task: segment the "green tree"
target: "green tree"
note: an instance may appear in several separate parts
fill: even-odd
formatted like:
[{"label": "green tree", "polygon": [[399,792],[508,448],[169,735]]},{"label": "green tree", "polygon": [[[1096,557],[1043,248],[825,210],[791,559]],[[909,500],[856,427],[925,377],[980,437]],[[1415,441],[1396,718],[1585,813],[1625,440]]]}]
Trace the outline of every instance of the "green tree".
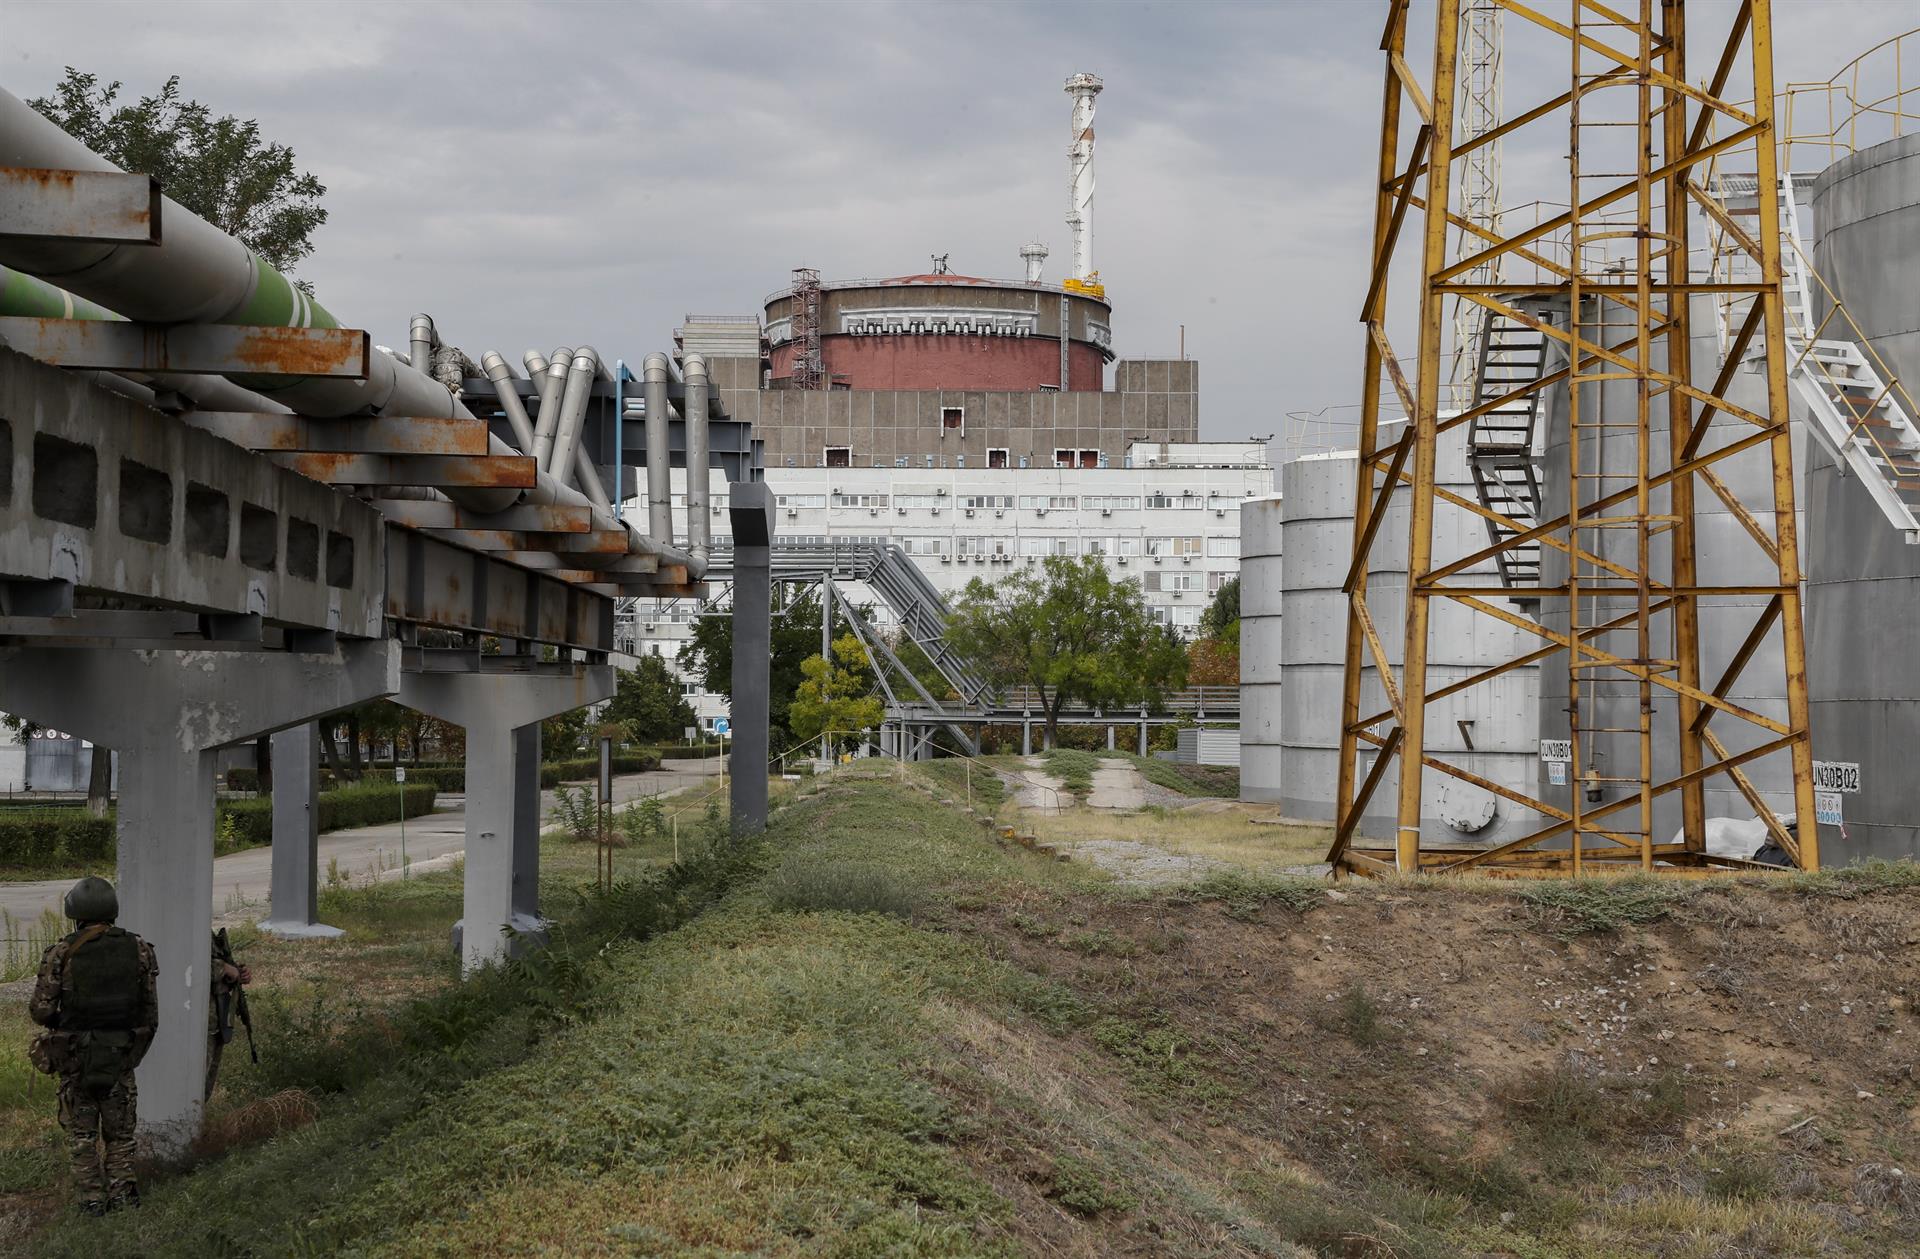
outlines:
[{"label": "green tree", "polygon": [[633,670],[621,669],[617,675],[617,691],[603,715],[604,720],[621,725],[630,740],[642,742],[676,741],[680,739],[685,728],[695,724],[695,713],[682,697],[680,684],[660,656],[640,656]]},{"label": "green tree", "polygon": [[1240,605],[1240,578],[1234,577],[1223,583],[1202,615],[1198,625],[1198,634],[1200,638],[1225,640],[1237,645],[1239,639]]},{"label": "green tree", "polygon": [[263,140],[257,121],[215,115],[207,105],[181,97],[178,75],[168,79],[159,92],[131,104],[120,104],[121,82],[100,83],[98,76],[69,68],[49,96],[32,99],[28,104],[101,156],[127,171],[157,176],[167,196],[243,242],[273,268],[286,273],[312,252],[311,236],[328,218],[319,202],[327,189],[311,172],[298,170],[292,148]]},{"label": "green tree", "polygon": [[559,761],[579,756],[583,753],[589,727],[589,709],[582,707],[544,720],[541,724],[543,761]]},{"label": "green tree", "polygon": [[[775,755],[794,745],[789,718],[790,703],[804,677],[801,663],[819,653],[821,631],[820,610],[816,600],[797,599],[793,585],[776,586],[772,601],[775,609],[786,606],[787,612],[772,617],[769,691],[770,747]],[[709,615],[698,618],[688,645],[682,649],[681,664],[709,692],[732,697],[732,657],[733,633],[731,616]]]},{"label": "green tree", "polygon": [[1165,691],[1184,685],[1187,660],[1179,635],[1154,622],[1136,581],[1115,581],[1101,558],[1052,556],[1039,573],[1023,568],[991,584],[976,577],[965,588],[949,622],[947,642],[976,666],[989,683],[1000,688],[1023,685],[1034,689],[1045,716],[1045,744],[1056,745],[1059,714],[1068,701],[1079,701],[1104,707],[1156,702]]},{"label": "green tree", "polygon": [[798,686],[790,704],[788,721],[793,736],[804,741],[828,733],[836,748],[858,745],[857,732],[879,726],[885,711],[881,698],[871,694],[874,681],[866,666],[865,649],[856,635],[850,632],[832,641],[832,659],[816,654],[802,661],[803,680]]}]

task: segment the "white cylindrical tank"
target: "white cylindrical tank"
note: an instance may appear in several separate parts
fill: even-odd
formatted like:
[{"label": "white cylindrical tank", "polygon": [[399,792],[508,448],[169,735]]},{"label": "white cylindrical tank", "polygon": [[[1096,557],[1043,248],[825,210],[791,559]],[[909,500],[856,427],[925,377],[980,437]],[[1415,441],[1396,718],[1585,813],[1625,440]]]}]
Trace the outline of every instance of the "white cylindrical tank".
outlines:
[{"label": "white cylindrical tank", "polygon": [[[1565,809],[1589,773],[1601,781],[1639,776],[1639,687],[1617,669],[1589,669],[1582,672],[1582,763],[1563,785],[1554,785],[1544,764],[1537,771],[1540,797]],[[1583,496],[1589,500],[1633,486],[1636,402],[1631,381],[1611,380],[1581,386]],[[1763,586],[1777,582],[1777,569],[1721,499],[1696,477],[1694,499],[1696,573],[1699,583],[1718,586]],[[1768,598],[1765,594],[1705,598],[1698,603],[1701,687],[1715,686],[1747,636]],[[1567,389],[1561,385],[1546,392],[1543,409],[1542,519],[1566,514],[1570,450]],[[1727,693],[1733,703],[1782,721],[1786,719],[1784,658],[1777,630],[1760,646]],[[1739,502],[1772,531],[1772,475],[1769,449],[1763,444],[1713,464],[1713,470]],[[1653,771],[1657,781],[1679,774],[1677,696],[1657,685],[1653,689]],[[1557,651],[1542,664],[1542,738],[1570,737],[1567,654]],[[1711,301],[1697,297],[1692,308],[1691,375],[1700,389],[1711,389],[1721,365]],[[1748,762],[1742,770],[1772,809],[1786,814],[1794,809],[1790,758],[1783,752]],[[1635,531],[1616,527],[1581,531],[1580,546],[1632,569],[1637,563]],[[1750,820],[1755,812],[1727,774],[1705,780],[1705,816]],[[1758,370],[1739,370],[1724,392],[1730,402],[1761,415],[1767,413],[1766,376]],[[1722,715],[1710,727],[1734,755],[1776,737],[1759,726]],[[1667,403],[1658,397],[1650,411],[1650,476],[1671,467]],[[1634,609],[1630,595],[1582,597],[1583,626],[1616,620]],[[1605,327],[1589,308],[1584,336],[1611,345],[1632,334],[1625,312],[1609,302]],[[1654,841],[1673,840],[1682,826],[1680,794],[1672,791],[1655,799]],[[1672,581],[1672,534],[1662,525],[1650,535],[1649,566],[1657,583]],[[1661,612],[1652,619],[1651,652],[1656,659],[1674,656],[1672,618]],[[1547,547],[1542,552],[1542,585],[1564,585],[1568,571],[1566,553]],[[1548,597],[1541,602],[1540,619],[1549,629],[1565,634],[1569,621],[1565,597]],[[1748,425],[1721,419],[1701,448],[1708,451],[1749,435]],[[1601,649],[1630,658],[1638,654],[1635,634],[1621,630],[1596,643]],[[1632,782],[1599,781],[1600,804],[1638,791]],[[1792,436],[1797,481],[1806,448],[1797,399]],[[1674,510],[1670,492],[1659,488],[1650,495],[1652,513],[1663,517]],[[1609,820],[1608,829],[1630,833],[1638,828],[1636,809]],[[1654,366],[1666,370],[1665,345],[1655,340]],[[1597,574],[1584,565],[1581,579],[1591,585]],[[1564,305],[1553,320],[1565,327]],[[1564,367],[1563,353],[1546,370]]]},{"label": "white cylindrical tank", "polygon": [[[1344,580],[1350,563],[1357,456],[1343,452],[1293,461],[1282,468],[1285,568],[1283,601],[1284,781],[1282,808],[1290,816],[1330,820],[1334,812],[1347,614]],[[1538,751],[1539,669],[1526,665],[1427,705],[1428,753],[1504,787],[1532,795]],[[1423,838],[1431,846],[1494,844],[1523,835],[1540,824],[1537,812],[1439,770],[1427,769],[1423,786]],[[1537,646],[1535,636],[1449,601],[1430,604],[1429,693]],[[1377,536],[1368,583],[1368,603],[1391,665],[1400,666],[1404,648],[1409,495],[1397,493]],[[1439,566],[1487,546],[1486,525],[1472,513],[1439,501],[1435,510],[1433,556]],[[1437,483],[1467,497],[1473,494],[1465,456],[1465,428],[1442,435],[1436,466]],[[1370,802],[1362,833],[1382,840],[1393,835],[1398,769],[1388,771]],[[1386,710],[1388,705],[1373,667],[1363,669],[1363,716]],[[1479,586],[1498,583],[1497,569],[1488,561],[1463,580]],[[1360,774],[1372,764],[1373,752],[1361,749]],[[1382,444],[1397,438],[1396,426],[1383,426]]]},{"label": "white cylindrical tank", "polygon": [[1282,802],[1282,797],[1283,543],[1282,495],[1276,494],[1243,499],[1240,509],[1240,689],[1241,800],[1249,802]]},{"label": "white cylindrical tank", "polygon": [[[1913,741],[1920,728],[1920,657],[1913,645],[1914,608],[1920,607],[1920,547],[1906,545],[1854,476],[1843,473],[1821,454],[1807,473],[1809,676],[1816,758],[1860,766],[1860,792],[1840,796],[1844,826],[1819,825],[1822,863],[1830,865],[1872,857],[1920,857],[1920,777],[1913,772]],[[1920,337],[1912,282],[1920,250],[1920,133],[1897,138],[1842,158],[1818,175],[1812,198],[1819,234],[1814,258],[1821,275],[1840,297],[1865,341],[1912,395],[1920,391]],[[1826,320],[1830,305],[1816,284],[1815,321]],[[1826,324],[1828,336],[1854,335],[1844,320]]]}]

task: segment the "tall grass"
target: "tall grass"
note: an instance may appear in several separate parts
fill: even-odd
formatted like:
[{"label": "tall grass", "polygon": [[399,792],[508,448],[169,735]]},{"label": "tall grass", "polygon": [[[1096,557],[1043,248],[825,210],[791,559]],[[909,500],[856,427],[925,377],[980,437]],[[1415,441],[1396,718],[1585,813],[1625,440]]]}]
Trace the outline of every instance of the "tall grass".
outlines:
[{"label": "tall grass", "polygon": [[0,911],[0,983],[14,981],[36,973],[43,953],[47,947],[67,934],[69,927],[68,921],[50,907],[43,910],[37,919],[23,920],[4,910]]}]

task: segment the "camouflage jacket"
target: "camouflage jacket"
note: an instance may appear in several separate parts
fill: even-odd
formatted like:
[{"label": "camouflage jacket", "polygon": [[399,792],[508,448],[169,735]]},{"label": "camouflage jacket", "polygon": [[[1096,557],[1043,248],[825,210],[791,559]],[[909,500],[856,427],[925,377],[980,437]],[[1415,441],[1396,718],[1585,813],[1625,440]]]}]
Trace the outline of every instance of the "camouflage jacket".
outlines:
[{"label": "camouflage jacket", "polygon": [[[81,931],[77,931],[48,947],[44,953],[28,1008],[29,1017],[39,1025],[58,1030],[60,1002],[67,959]],[[151,944],[136,936],[139,956],[144,973],[144,989],[141,1006],[140,1027],[150,1037],[158,1022],[157,981],[157,962]]]}]

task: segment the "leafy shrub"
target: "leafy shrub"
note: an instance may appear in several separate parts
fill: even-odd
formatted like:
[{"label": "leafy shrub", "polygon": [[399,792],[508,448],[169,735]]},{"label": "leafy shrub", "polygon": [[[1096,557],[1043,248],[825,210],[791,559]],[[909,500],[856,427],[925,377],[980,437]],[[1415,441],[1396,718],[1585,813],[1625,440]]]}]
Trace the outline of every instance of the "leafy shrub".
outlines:
[{"label": "leafy shrub", "polygon": [[569,839],[575,842],[591,842],[598,838],[598,807],[592,791],[586,787],[569,787],[563,785],[555,789],[555,816]]},{"label": "leafy shrub", "polygon": [[114,855],[117,839],[116,824],[112,817],[81,816],[67,821],[62,827],[61,846],[68,857],[80,862],[95,862],[108,860]]},{"label": "leafy shrub", "polygon": [[768,897],[774,908],[788,912],[835,911],[854,913],[876,913],[909,918],[918,899],[913,889],[884,867],[862,862],[844,861],[816,862],[794,860],[775,871],[766,884]]}]

